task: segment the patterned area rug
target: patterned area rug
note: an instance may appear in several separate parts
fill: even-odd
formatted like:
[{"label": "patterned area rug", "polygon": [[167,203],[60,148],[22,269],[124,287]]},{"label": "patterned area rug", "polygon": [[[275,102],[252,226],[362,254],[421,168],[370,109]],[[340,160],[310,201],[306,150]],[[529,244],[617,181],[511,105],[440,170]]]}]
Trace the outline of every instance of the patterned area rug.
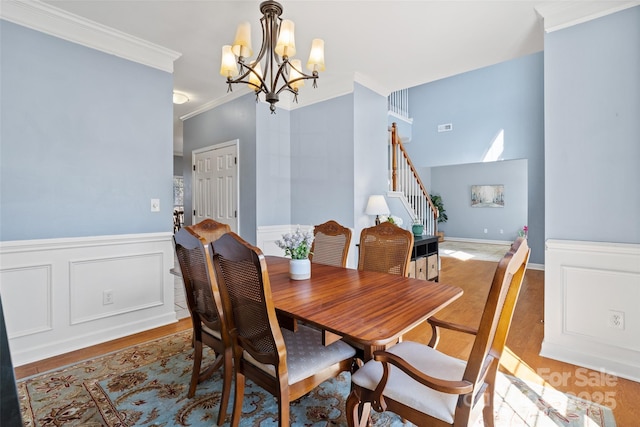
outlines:
[{"label": "patterned area rug", "polygon": [[[71,426],[107,426],[111,427],[140,426],[215,426],[220,398],[221,380],[218,375],[199,385],[193,400],[186,397],[192,364],[191,332],[187,331],[111,354],[19,381],[18,387],[24,425],[28,427]],[[500,374],[496,399],[496,426],[594,426],[613,427],[615,423],[612,412],[607,408],[552,390],[532,385],[513,377]],[[350,374],[343,374],[336,379],[323,383],[319,388],[291,404],[291,424],[297,426],[346,426],[344,408],[350,385]],[[242,426],[277,426],[277,406],[274,398],[248,380],[245,392]],[[374,426],[403,426],[401,419],[390,413],[374,414]],[[207,358],[213,361],[213,355],[208,353]],[[480,419],[475,426],[483,426]],[[231,403],[227,413],[231,413]]]}]

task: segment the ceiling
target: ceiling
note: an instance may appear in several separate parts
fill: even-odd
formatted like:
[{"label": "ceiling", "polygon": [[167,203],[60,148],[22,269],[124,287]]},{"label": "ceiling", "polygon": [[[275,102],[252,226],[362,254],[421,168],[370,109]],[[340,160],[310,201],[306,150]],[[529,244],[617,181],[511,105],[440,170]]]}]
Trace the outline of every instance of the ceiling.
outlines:
[{"label": "ceiling", "polygon": [[[356,80],[385,96],[393,91],[418,85],[543,50],[543,20],[539,15],[540,5],[577,3],[558,0],[552,1],[501,0],[495,1],[329,1],[281,0],[284,11],[281,17],[295,21],[297,56],[305,62],[313,38],[325,39],[326,71],[320,74],[317,90],[307,84],[300,91],[299,106],[351,92]],[[222,44],[232,44],[237,24],[243,21],[251,22],[254,53],[260,47],[259,1],[175,0],[46,0],[45,3],[180,53],[174,64],[174,89],[187,95],[190,101],[182,105],[174,105],[174,153],[182,153],[182,120],[228,100],[226,81],[219,73]],[[231,97],[244,93],[245,88],[236,86]],[[286,99],[276,106],[288,108]],[[613,3],[584,1],[583,3]]]}]

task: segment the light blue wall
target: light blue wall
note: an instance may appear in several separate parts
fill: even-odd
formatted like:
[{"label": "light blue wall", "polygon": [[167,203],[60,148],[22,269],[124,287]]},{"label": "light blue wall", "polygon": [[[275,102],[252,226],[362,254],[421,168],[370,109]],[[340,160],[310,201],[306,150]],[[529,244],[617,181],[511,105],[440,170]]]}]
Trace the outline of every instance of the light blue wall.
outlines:
[{"label": "light blue wall", "polygon": [[[172,183],[172,75],[4,21],[0,21],[1,100],[0,211],[1,222],[0,237],[2,241],[171,231],[173,202]],[[150,212],[151,198],[160,198],[161,212]]]},{"label": "light blue wall", "polygon": [[[362,228],[374,226],[374,219],[364,213],[369,196],[375,194],[386,194],[389,188],[388,177],[388,150],[389,138],[387,122],[387,98],[359,84],[354,84],[354,156],[352,166],[352,172],[354,176],[354,187],[353,196],[351,201],[356,230],[355,239],[358,240]],[[392,209],[392,201],[388,199],[388,204]]]},{"label": "light blue wall", "polygon": [[354,139],[353,94],[348,94],[337,98],[296,109],[291,112],[291,219],[293,224],[319,224],[332,219],[350,228],[353,224],[354,174]]},{"label": "light blue wall", "polygon": [[[427,167],[482,162],[493,143],[502,132],[505,147],[497,158],[501,160],[528,159],[528,214],[529,240],[532,250],[531,263],[543,263],[545,227],[544,220],[544,124],[543,85],[543,53],[537,53],[520,58],[409,89],[409,110],[414,120],[412,141],[405,146],[413,162],[422,172]],[[453,131],[437,133],[437,125],[449,123],[453,125]],[[458,214],[445,205],[449,216]],[[434,183],[432,191],[439,192]],[[476,228],[482,227],[482,224],[476,224]]]},{"label": "light blue wall", "polygon": [[[516,160],[435,167],[431,169],[432,185],[442,197],[448,218],[446,223],[439,224],[439,230],[444,231],[446,236],[493,240],[512,241],[518,236],[518,232],[527,224],[528,199],[527,192],[528,185],[527,178],[527,160]],[[500,208],[488,208],[472,207],[470,201],[472,185],[497,185],[504,185],[505,205]],[[488,233],[483,233],[486,228]]]},{"label": "light blue wall", "polygon": [[547,238],[629,243],[640,243],[640,6],[566,29],[547,34],[545,40],[546,198]]},{"label": "light blue wall", "polygon": [[290,130],[292,113],[279,107],[275,114],[270,114],[269,108],[266,103],[261,103],[258,108],[257,127],[256,165],[257,195],[256,207],[257,213],[256,221],[258,226],[278,225],[291,223],[291,168],[292,164],[290,146],[291,148],[291,139]]},{"label": "light blue wall", "polygon": [[[240,177],[239,184],[239,190],[240,194],[238,203],[240,212],[239,234],[248,241],[255,244],[257,223],[256,186],[257,179],[256,170],[256,127],[260,106],[255,104],[255,95],[248,94],[223,105],[190,118],[183,123],[183,136],[184,178],[185,224],[192,225],[192,154],[194,150],[238,139],[239,143],[239,157],[238,161]],[[286,111],[278,111],[278,114],[286,114]]]}]

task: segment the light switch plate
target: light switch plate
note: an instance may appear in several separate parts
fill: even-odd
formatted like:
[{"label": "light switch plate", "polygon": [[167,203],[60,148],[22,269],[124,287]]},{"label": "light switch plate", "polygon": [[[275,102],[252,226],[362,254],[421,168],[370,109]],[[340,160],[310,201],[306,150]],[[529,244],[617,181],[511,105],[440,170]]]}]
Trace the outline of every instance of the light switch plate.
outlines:
[{"label": "light switch plate", "polygon": [[151,199],[151,212],[159,212],[160,210],[160,200],[158,199]]}]

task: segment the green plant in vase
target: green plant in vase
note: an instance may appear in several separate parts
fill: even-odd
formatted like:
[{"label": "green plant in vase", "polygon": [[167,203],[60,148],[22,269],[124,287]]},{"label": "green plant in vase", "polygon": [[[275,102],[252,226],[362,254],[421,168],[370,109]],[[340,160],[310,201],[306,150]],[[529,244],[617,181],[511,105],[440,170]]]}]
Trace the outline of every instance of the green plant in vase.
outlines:
[{"label": "green plant in vase", "polygon": [[[439,194],[430,194],[429,196],[433,204],[438,210],[439,214],[437,222],[438,224],[445,223],[448,219],[444,206],[442,198]],[[437,234],[439,237],[439,241],[444,241],[444,232],[438,230]]]},{"label": "green plant in vase", "polygon": [[447,221],[448,219],[443,203],[442,198],[439,194],[430,194],[430,197],[433,204],[438,210],[439,212],[438,223],[443,223]]}]

